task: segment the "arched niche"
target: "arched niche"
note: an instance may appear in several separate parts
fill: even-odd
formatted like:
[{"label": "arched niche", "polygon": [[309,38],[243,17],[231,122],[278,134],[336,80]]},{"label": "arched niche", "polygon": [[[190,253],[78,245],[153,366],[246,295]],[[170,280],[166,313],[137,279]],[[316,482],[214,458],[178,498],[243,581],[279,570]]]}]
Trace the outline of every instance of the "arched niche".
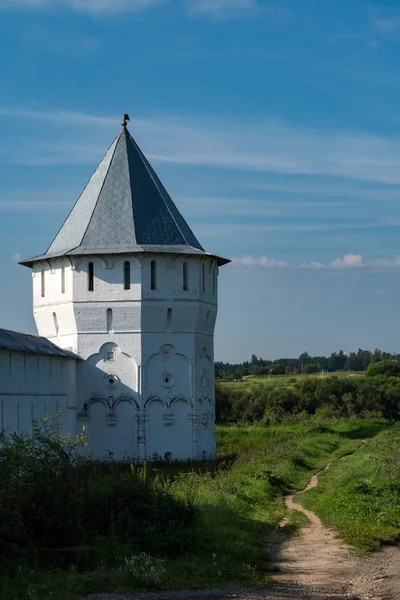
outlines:
[{"label": "arched niche", "polygon": [[160,348],[159,352],[150,356],[146,362],[145,371],[145,386],[147,398],[155,396],[163,398],[167,397],[171,398],[179,396],[185,397],[189,397],[191,392],[190,377],[190,365],[188,359],[182,354],[176,352],[174,346],[170,344],[165,344]]},{"label": "arched niche", "polygon": [[137,444],[137,408],[134,402],[128,399],[121,399],[116,402],[114,411],[116,420],[114,425],[107,425],[106,435],[116,459],[120,460],[129,459],[136,459],[138,455]]},{"label": "arched niche", "polygon": [[173,459],[184,459],[193,456],[193,422],[191,418],[191,408],[190,403],[185,398],[177,397],[171,402],[170,411],[172,414],[173,420],[173,424],[169,429],[170,434],[168,439],[170,451]]},{"label": "arched niche", "polygon": [[146,418],[146,456],[148,460],[157,459],[164,460],[166,452],[170,451],[169,446],[169,426],[165,424],[165,418],[164,416],[167,412],[167,406],[164,400],[158,397],[148,398],[145,404]]},{"label": "arched niche", "polygon": [[[109,342],[102,345],[98,353],[91,355],[87,360],[85,366],[85,397],[100,396],[112,396],[116,399],[123,397],[137,396],[137,365],[134,359],[120,348],[116,343]],[[115,382],[112,386],[105,375],[115,376]]]},{"label": "arched niche", "polygon": [[114,408],[110,409],[109,403],[105,400],[100,398],[90,399],[87,405],[87,410],[89,418],[87,424],[87,433],[89,437],[89,449],[92,454],[94,459],[103,459],[107,458],[112,454],[117,460],[130,459],[135,459],[137,455],[137,407],[135,402],[129,398],[120,400],[116,403]]},{"label": "arched niche", "polygon": [[106,458],[108,454],[108,440],[105,434],[106,422],[106,417],[108,409],[105,401],[100,399],[92,401],[88,404],[89,421],[86,423],[87,429],[86,433],[89,437],[89,442],[88,447],[94,459],[99,459]]},{"label": "arched niche", "polygon": [[190,417],[191,413],[191,406],[187,399],[181,398],[174,399],[169,406],[161,399],[157,397],[153,397],[148,400],[145,405],[146,415],[146,457],[150,460],[156,458],[163,460],[167,458],[178,459],[186,459],[193,456],[193,423]]}]

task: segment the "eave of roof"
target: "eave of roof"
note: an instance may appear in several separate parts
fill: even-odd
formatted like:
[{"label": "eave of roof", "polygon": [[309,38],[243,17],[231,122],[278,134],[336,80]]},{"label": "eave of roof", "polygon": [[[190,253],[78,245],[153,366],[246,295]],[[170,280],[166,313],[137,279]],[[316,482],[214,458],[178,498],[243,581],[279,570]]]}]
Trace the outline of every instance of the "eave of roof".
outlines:
[{"label": "eave of roof", "polygon": [[43,337],[4,329],[0,329],[0,349],[4,349],[12,351],[17,351],[43,355],[51,355],[69,358],[76,360],[82,360],[80,357],[72,352],[62,349],[47,339]]},{"label": "eave of roof", "polygon": [[135,254],[152,253],[160,254],[193,255],[209,257],[217,261],[218,266],[222,266],[231,262],[231,260],[188,246],[173,246],[151,245],[143,245],[145,246],[123,247],[114,248],[109,246],[103,249],[99,248],[93,249],[93,248],[81,246],[63,254],[55,253],[48,253],[20,261],[19,264],[27,267],[32,268],[35,262],[50,260],[56,258],[72,256],[76,257],[80,256],[91,255]]}]

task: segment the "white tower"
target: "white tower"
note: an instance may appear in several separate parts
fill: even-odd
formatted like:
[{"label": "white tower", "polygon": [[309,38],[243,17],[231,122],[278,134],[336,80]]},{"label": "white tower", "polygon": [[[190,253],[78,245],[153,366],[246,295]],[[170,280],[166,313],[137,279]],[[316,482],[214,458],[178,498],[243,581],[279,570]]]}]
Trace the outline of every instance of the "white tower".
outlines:
[{"label": "white tower", "polygon": [[85,359],[84,380],[79,391],[77,421],[87,421],[93,455],[101,458],[110,450],[118,457],[134,456],[142,460],[156,455],[162,458],[197,458],[215,455],[214,415],[214,366],[213,339],[217,308],[218,267],[230,261],[205,252],[127,129],[124,119],[122,130],[114,141],[45,254],[21,262],[33,270],[34,315],[39,333],[64,349],[70,349]]}]

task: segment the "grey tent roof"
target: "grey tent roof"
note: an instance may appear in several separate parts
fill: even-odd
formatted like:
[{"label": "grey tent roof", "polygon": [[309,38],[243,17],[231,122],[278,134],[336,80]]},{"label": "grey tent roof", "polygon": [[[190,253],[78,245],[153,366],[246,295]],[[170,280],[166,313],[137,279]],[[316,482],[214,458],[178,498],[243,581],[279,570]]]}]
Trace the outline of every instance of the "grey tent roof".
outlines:
[{"label": "grey tent roof", "polygon": [[46,338],[34,335],[11,331],[10,330],[0,329],[0,349],[5,349],[13,351],[18,351],[44,355],[52,355],[71,358],[77,360],[81,360],[80,357],[69,351],[61,349]]},{"label": "grey tent roof", "polygon": [[[203,248],[180,213],[155,172],[124,125],[121,131],[112,144],[45,254],[19,263],[31,267],[35,261],[59,256],[109,253],[160,252],[209,255]],[[216,257],[220,265],[230,262],[226,259]]]}]

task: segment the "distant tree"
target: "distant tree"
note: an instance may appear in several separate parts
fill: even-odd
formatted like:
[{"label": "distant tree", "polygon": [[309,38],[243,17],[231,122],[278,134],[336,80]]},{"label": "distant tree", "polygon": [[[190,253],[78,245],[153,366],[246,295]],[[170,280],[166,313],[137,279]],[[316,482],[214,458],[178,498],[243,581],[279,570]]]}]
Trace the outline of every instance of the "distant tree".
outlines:
[{"label": "distant tree", "polygon": [[256,355],[254,353],[251,357],[251,358],[250,362],[253,367],[253,365],[257,366],[258,364],[258,359]]},{"label": "distant tree", "polygon": [[383,359],[381,350],[380,350],[377,348],[376,347],[372,355],[372,362],[375,363],[381,362]]},{"label": "distant tree", "polygon": [[315,363],[310,363],[312,364],[309,364],[304,367],[304,373],[307,374],[312,374],[317,373],[321,371],[321,368],[319,364]]},{"label": "distant tree", "polygon": [[300,366],[304,369],[305,365],[307,365],[310,361],[310,354],[309,356],[308,352],[303,352],[299,357]]},{"label": "distant tree", "polygon": [[275,375],[284,375],[285,373],[286,368],[284,364],[278,364],[280,363],[272,365],[272,374]]},{"label": "distant tree", "polygon": [[367,377],[382,376],[400,376],[400,365],[393,361],[387,360],[388,361],[383,361],[376,363],[371,364],[367,369],[365,374]]}]

